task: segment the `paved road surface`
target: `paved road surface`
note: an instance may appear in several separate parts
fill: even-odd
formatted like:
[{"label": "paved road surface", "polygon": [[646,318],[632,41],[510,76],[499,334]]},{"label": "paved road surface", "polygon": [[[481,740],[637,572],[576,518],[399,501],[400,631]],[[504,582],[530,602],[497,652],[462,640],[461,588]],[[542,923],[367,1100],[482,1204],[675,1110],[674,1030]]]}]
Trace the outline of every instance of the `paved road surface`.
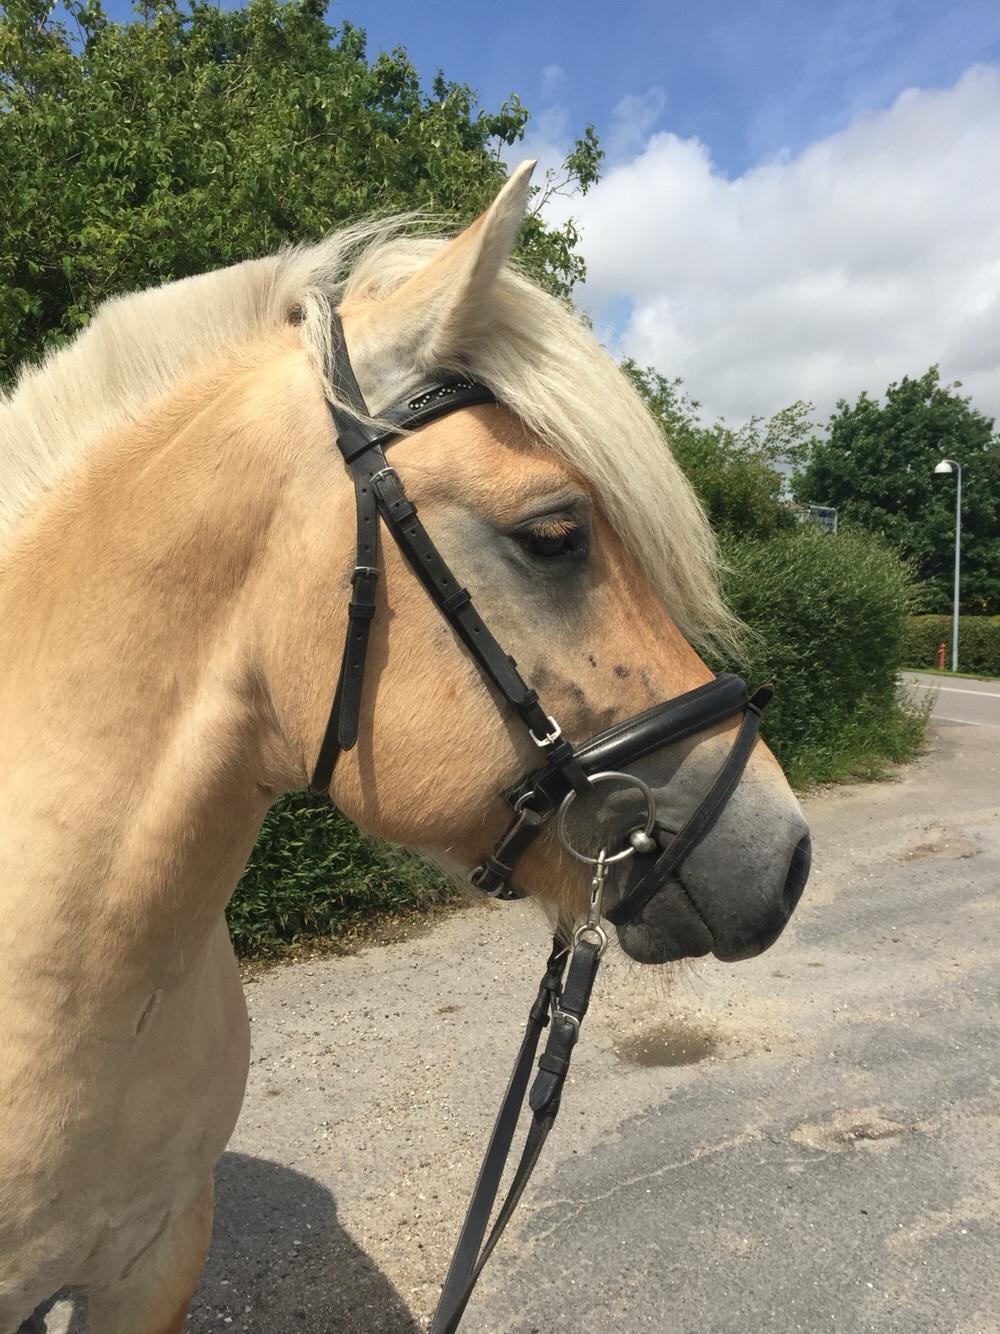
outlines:
[{"label": "paved road surface", "polygon": [[[1000,1334],[1000,969],[1000,727],[936,725],[929,755],[894,782],[837,790],[807,802],[817,848],[815,876],[791,927],[771,952],[749,963],[692,965],[673,981],[613,956],[602,974],[554,1139],[462,1329],[471,1334],[793,1334]],[[214,1250],[187,1329],[192,1333],[321,1334],[418,1331],[431,1308],[545,951],[545,932],[529,905],[486,905],[452,918],[424,936],[341,959],[276,969],[248,987],[256,1040],[247,1105],[220,1174]]]},{"label": "paved road surface", "polygon": [[904,672],[900,677],[918,700],[924,700],[929,694],[933,699],[932,715],[936,719],[952,722],[1000,727],[1000,680],[985,681],[959,677],[944,677],[928,673]]}]

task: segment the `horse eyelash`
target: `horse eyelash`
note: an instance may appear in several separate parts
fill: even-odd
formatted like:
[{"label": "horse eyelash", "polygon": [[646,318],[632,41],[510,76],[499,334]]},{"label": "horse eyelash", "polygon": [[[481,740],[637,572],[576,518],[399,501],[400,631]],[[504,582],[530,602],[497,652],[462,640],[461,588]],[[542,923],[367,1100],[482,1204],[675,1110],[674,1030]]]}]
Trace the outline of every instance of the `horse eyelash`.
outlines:
[{"label": "horse eyelash", "polygon": [[556,538],[566,536],[575,531],[578,526],[576,522],[566,517],[542,519],[532,525],[529,531],[532,536],[544,538]]}]

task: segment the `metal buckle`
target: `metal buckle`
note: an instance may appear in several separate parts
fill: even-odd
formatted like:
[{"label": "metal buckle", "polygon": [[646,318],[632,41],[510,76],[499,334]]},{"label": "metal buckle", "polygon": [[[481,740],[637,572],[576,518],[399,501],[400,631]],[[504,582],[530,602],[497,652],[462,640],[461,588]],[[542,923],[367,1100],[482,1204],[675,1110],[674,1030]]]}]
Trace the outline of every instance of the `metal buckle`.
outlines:
[{"label": "metal buckle", "polygon": [[553,1021],[560,1021],[571,1025],[575,1031],[574,1042],[579,1036],[581,1026],[580,1021],[577,1017],[557,1006],[552,1013],[552,1017]]},{"label": "metal buckle", "polygon": [[547,714],[547,720],[553,730],[542,738],[538,737],[531,728],[528,729],[530,738],[539,748],[544,749],[550,746],[562,736],[562,732],[561,728],[553,716]]},{"label": "metal buckle", "polygon": [[366,576],[377,578],[381,575],[381,568],[362,565],[356,565],[353,570],[350,581],[353,586],[359,577]]},{"label": "metal buckle", "polygon": [[387,465],[370,476],[369,483],[373,486],[376,481],[382,477],[390,474],[395,477],[398,483],[398,475],[395,469],[391,466]]}]

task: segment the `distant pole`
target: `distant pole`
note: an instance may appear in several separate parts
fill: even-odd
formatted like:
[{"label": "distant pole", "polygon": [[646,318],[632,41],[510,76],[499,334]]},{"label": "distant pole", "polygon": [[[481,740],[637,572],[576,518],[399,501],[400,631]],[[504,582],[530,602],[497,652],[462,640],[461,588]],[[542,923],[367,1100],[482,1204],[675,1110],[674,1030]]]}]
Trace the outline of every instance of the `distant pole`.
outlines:
[{"label": "distant pole", "polygon": [[960,581],[961,515],[962,471],[960,463],[950,459],[942,459],[935,467],[935,473],[940,474],[955,472],[957,477],[956,488],[953,602],[952,629],[952,671],[958,673],[958,654]]},{"label": "distant pole", "polygon": [[960,571],[961,525],[962,470],[960,463],[955,464],[957,472],[954,571],[952,658],[952,671],[958,673],[958,649],[960,602]]}]

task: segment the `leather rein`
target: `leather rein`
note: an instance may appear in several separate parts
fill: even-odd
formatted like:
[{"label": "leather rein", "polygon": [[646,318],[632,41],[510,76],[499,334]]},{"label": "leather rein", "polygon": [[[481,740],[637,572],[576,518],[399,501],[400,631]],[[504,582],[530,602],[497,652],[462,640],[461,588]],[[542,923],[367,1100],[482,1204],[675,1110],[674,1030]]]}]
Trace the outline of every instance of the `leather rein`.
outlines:
[{"label": "leather rein", "polygon": [[[385,526],[427,594],[509,708],[519,717],[540,754],[540,764],[505,794],[512,820],[488,856],[471,874],[471,883],[490,898],[522,897],[510,881],[519,858],[554,817],[563,849],[594,868],[588,913],[567,944],[559,935],[554,941],[430,1329],[431,1334],[450,1334],[457,1328],[477,1279],[514,1211],[558,1112],[563,1087],[607,939],[602,916],[617,925],[635,918],[709,832],[735,790],[756,741],[761,713],[774,692],[766,685],[749,696],[743,680],[728,673],[621,722],[577,745],[571,744],[479,616],[470,597],[439,553],[383,451],[393,440],[456,410],[498,402],[490,388],[467,377],[443,374],[372,420],[352,368],[339,315],[333,314],[327,378],[337,398],[327,400],[340,454],[351,475],[355,492],[357,538],[345,643],[335,694],[309,788],[314,795],[327,796],[339,754],[356,745],[370,631],[375,615],[381,525]],[[653,792],[624,766],[738,715],[743,717],[727,756],[706,795],[676,833],[659,824]],[[572,846],[565,820],[573,801],[609,781],[639,789],[647,816],[620,851],[591,858]],[[532,1119],[518,1165],[488,1238],[484,1239],[544,1028],[550,1031],[528,1099]],[[613,908],[602,906],[607,866],[634,856],[645,872]]]}]

